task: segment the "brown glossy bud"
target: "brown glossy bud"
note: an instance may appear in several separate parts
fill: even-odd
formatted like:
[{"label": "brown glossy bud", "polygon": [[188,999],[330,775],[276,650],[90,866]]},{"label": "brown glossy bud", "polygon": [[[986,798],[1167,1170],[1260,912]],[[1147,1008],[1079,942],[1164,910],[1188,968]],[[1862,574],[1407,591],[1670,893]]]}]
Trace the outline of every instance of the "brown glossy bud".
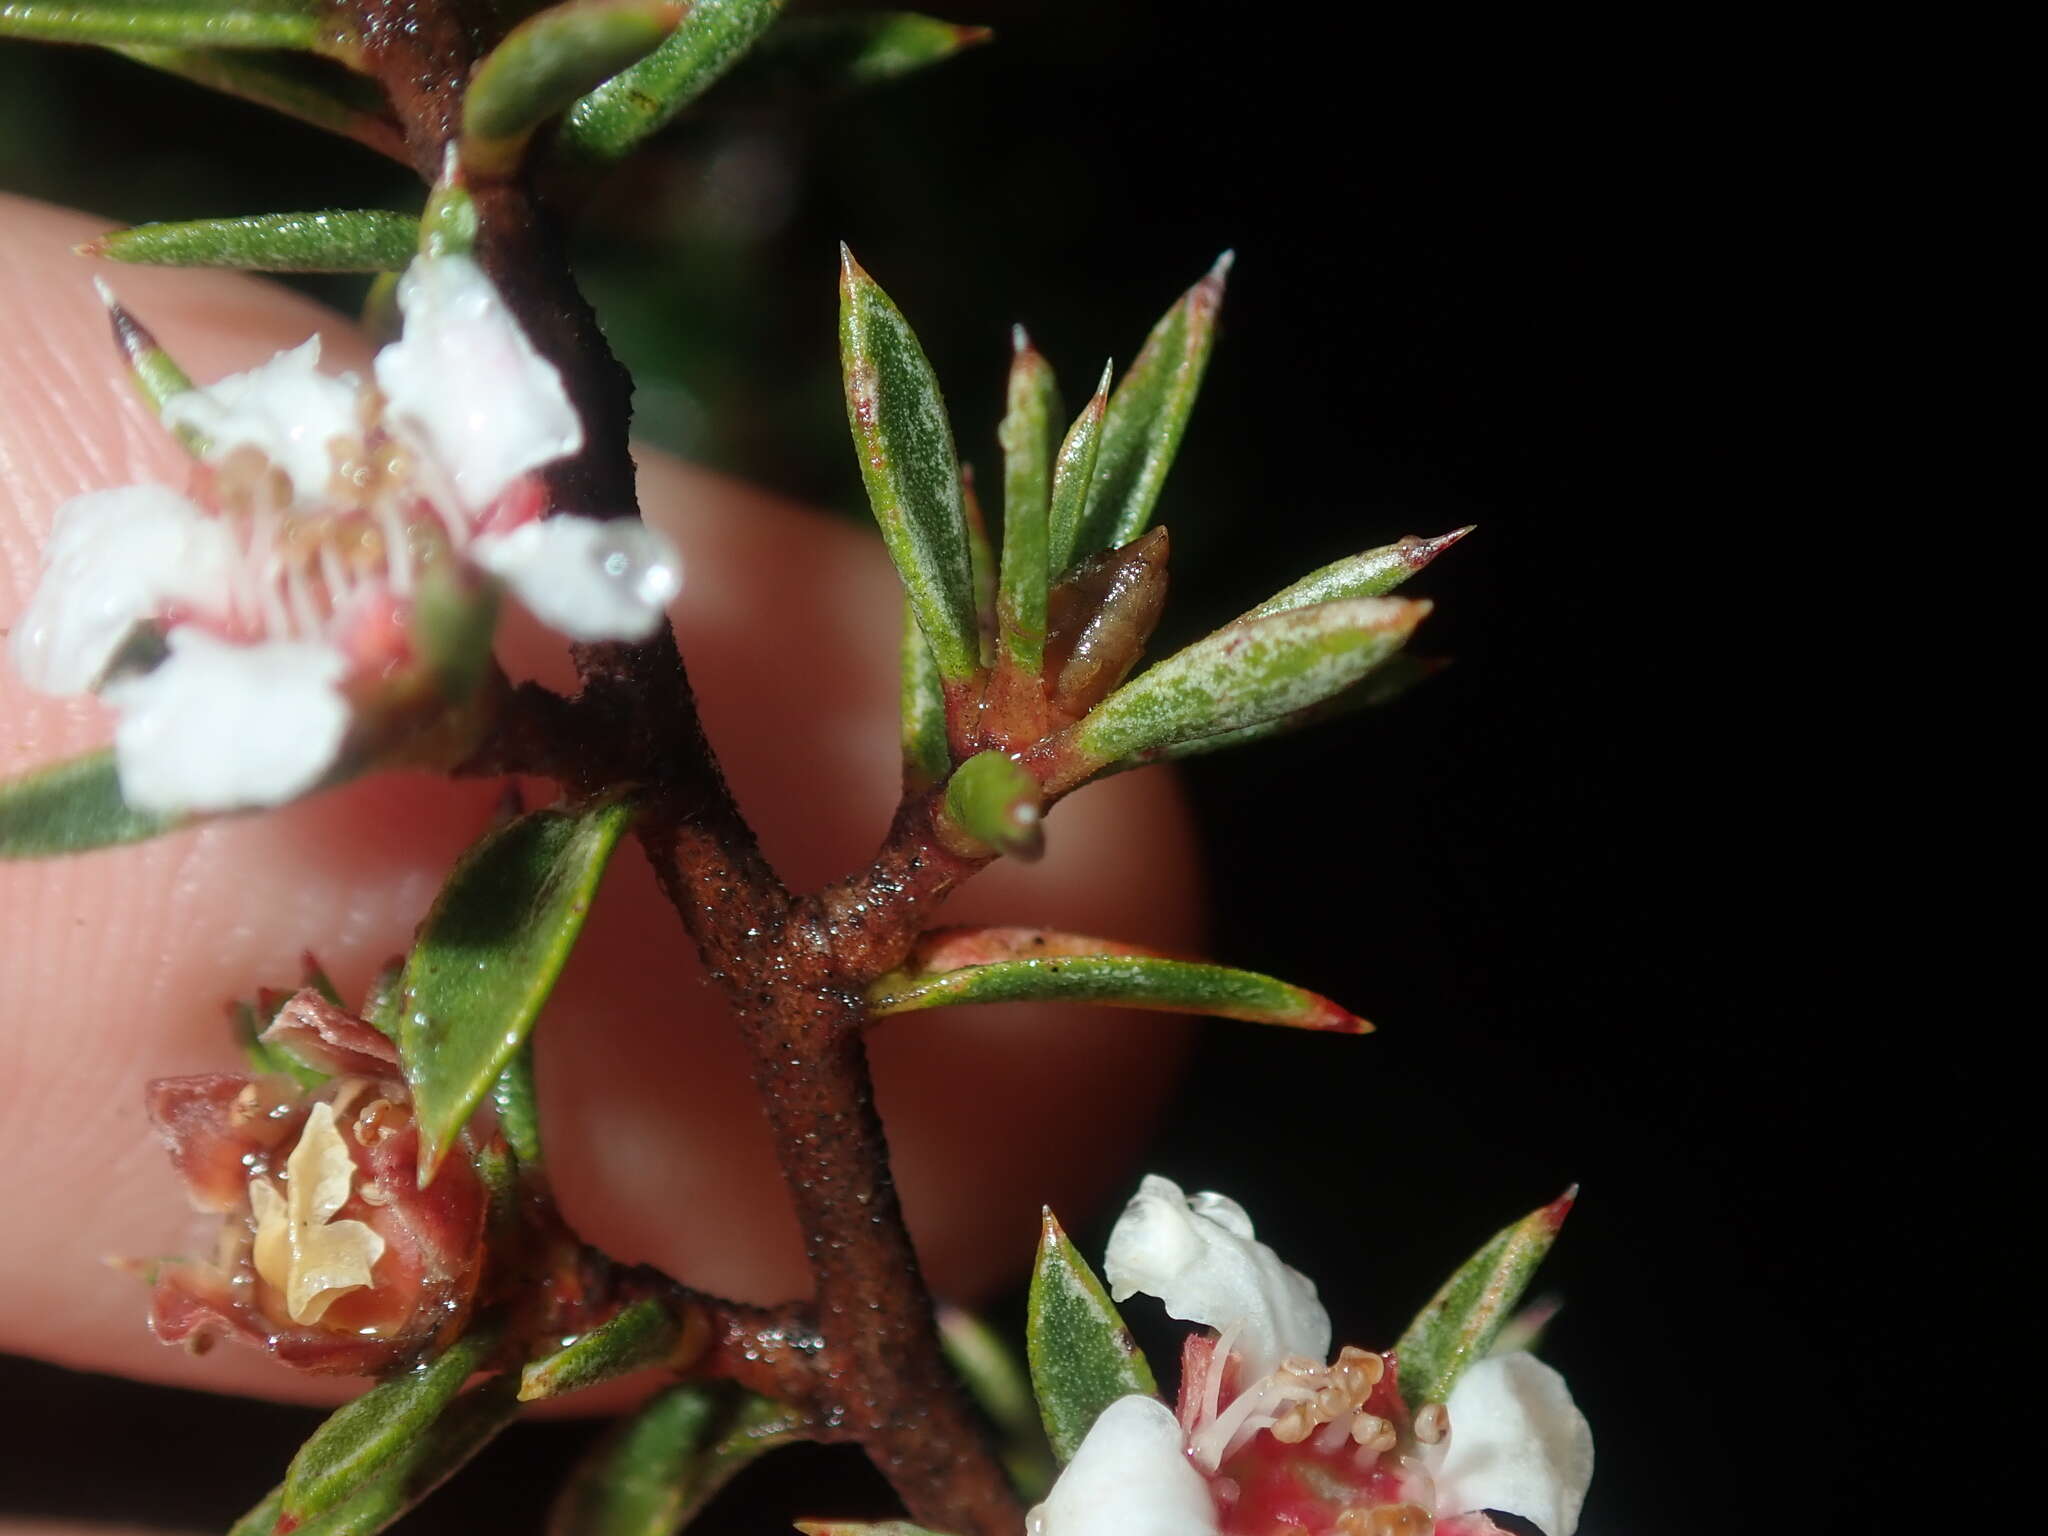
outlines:
[{"label": "brown glossy bud", "polygon": [[1091,557],[1048,592],[1045,667],[1054,712],[1062,725],[1082,717],[1123,680],[1139,659],[1163,609],[1167,587],[1168,531],[1161,525],[1119,548]]}]

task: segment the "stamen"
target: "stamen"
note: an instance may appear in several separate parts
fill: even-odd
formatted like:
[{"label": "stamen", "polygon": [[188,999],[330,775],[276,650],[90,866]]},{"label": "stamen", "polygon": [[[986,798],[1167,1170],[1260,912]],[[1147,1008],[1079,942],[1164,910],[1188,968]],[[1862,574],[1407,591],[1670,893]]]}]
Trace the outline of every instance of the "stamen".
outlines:
[{"label": "stamen", "polygon": [[1442,1403],[1431,1403],[1424,1406],[1416,1415],[1414,1421],[1414,1432],[1417,1440],[1424,1444],[1433,1445],[1442,1442],[1451,1432],[1447,1408]]}]

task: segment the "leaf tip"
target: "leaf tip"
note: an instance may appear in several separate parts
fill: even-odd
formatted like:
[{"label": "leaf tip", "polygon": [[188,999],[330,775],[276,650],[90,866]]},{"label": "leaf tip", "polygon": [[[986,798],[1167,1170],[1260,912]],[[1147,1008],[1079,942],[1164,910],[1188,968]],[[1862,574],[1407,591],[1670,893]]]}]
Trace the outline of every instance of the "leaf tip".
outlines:
[{"label": "leaf tip", "polygon": [[1559,1230],[1575,1204],[1580,1186],[1576,1181],[1556,1199],[1541,1209],[1538,1215],[1553,1233]]},{"label": "leaf tip", "polygon": [[1217,258],[1203,280],[1204,285],[1210,286],[1219,291],[1224,287],[1235,263],[1236,255],[1233,247],[1222,252]]},{"label": "leaf tip", "polygon": [[1097,415],[1101,414],[1106,407],[1114,376],[1114,358],[1106,359],[1097,389],[1090,402],[1088,409]]}]

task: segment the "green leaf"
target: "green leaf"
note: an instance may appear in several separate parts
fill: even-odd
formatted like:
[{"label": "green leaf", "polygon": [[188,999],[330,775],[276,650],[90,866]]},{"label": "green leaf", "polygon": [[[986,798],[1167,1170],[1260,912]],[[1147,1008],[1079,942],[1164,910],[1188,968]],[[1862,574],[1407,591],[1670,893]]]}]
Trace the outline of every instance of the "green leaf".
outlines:
[{"label": "green leaf", "polygon": [[41,858],[139,841],[177,829],[180,819],[135,811],[122,799],[113,752],[104,750],[70,759],[0,783],[0,858]]},{"label": "green leaf", "polygon": [[1043,794],[1036,777],[1005,752],[989,750],[969,758],[952,775],[942,804],[951,826],[981,848],[1029,860],[1043,854]]},{"label": "green leaf", "polygon": [[304,1521],[330,1513],[369,1488],[373,1479],[386,1479],[401,1470],[405,1455],[440,1417],[470,1376],[487,1363],[499,1343],[493,1332],[478,1329],[457,1340],[436,1357],[382,1383],[333,1413],[298,1450],[285,1476],[282,1509],[287,1518]]},{"label": "green leaf", "polygon": [[1232,253],[1226,251],[1202,280],[1188,290],[1155,326],[1109,402],[1095,471],[1074,553],[1080,556],[1125,544],[1145,530],[1183,434],[1207,364]]},{"label": "green leaf", "polygon": [[966,514],[951,428],[935,376],[907,321],[842,245],[841,348],[847,412],[871,506],[924,633],[943,683],[964,686],[978,669],[980,646]]},{"label": "green leaf", "polygon": [[359,143],[398,161],[406,161],[402,137],[376,87],[364,77],[342,72],[326,62],[295,54],[142,46],[119,46],[112,50],[137,63],[268,108]]},{"label": "green leaf", "polygon": [[801,1437],[801,1421],[787,1409],[727,1384],[684,1383],[652,1397],[634,1416],[612,1429],[577,1469],[556,1502],[548,1524],[548,1536],[671,1536],[734,1476],[762,1454]]},{"label": "green leaf", "polygon": [[1005,1468],[1025,1500],[1040,1499],[1049,1488],[1056,1470],[1023,1364],[993,1328],[960,1307],[941,1304],[938,1313],[941,1345],[947,1359],[998,1432]]},{"label": "green leaf", "polygon": [[325,1074],[303,1063],[281,1045],[263,1041],[260,1037],[271,1021],[250,1004],[239,1001],[231,1005],[231,1018],[234,1035],[249,1066],[257,1073],[288,1076],[305,1089],[316,1088],[328,1080]]},{"label": "green leaf", "polygon": [[477,1454],[517,1416],[518,1401],[513,1392],[515,1378],[503,1374],[458,1397],[445,1413],[387,1467],[337,1509],[299,1525],[292,1536],[372,1536],[391,1527]]},{"label": "green leaf", "polygon": [[1383,596],[1393,591],[1473,530],[1470,525],[1430,539],[1408,536],[1390,544],[1338,560],[1309,574],[1242,616],[1247,620],[1336,600]]},{"label": "green leaf", "polygon": [[254,216],[151,224],[113,231],[79,247],[80,253],[135,264],[217,267],[276,272],[367,272],[399,270],[411,261],[418,241],[418,221],[411,216],[376,209]]},{"label": "green leaf", "polygon": [[1306,728],[1391,703],[1444,669],[1444,661],[1418,658],[1401,651],[1371,669],[1360,681],[1317,704],[1253,725],[1167,744],[1121,759],[1103,772],[1107,775],[1161,762],[1176,761],[1287,735]]},{"label": "green leaf", "polygon": [[1113,364],[1106,363],[1096,392],[1069,429],[1057,453],[1050,495],[1047,556],[1049,579],[1063,575],[1074,562],[1076,546],[1101,447],[1103,423],[1108,409]]},{"label": "green leaf", "polygon": [[1046,1208],[1027,1304],[1027,1349],[1033,1386],[1048,1438],[1061,1465],[1071,1460],[1098,1415],[1114,1401],[1131,1394],[1157,1395],[1157,1385],[1149,1366],[1098,1277],[1065,1234],[1050,1208]]},{"label": "green leaf", "polygon": [[906,600],[900,651],[900,697],[902,745],[906,791],[920,791],[945,779],[952,766],[943,687],[913,606]]},{"label": "green leaf", "polygon": [[960,24],[907,12],[876,12],[865,14],[793,18],[774,30],[752,61],[779,86],[821,96],[874,87],[945,61],[961,51],[987,41],[993,35],[987,27]]},{"label": "green leaf", "polygon": [[31,0],[0,0],[0,36],[82,44],[225,48],[271,48],[318,50],[334,44],[324,23],[310,6],[249,0],[209,4],[202,0]]},{"label": "green leaf", "polygon": [[1391,598],[1356,598],[1318,604],[1228,625],[1153,667],[1108,696],[1061,739],[1064,754],[1047,785],[1048,793],[1062,792],[1111,762],[1186,740],[1255,725],[1310,708],[1353,684],[1399,649],[1432,606],[1426,601]]},{"label": "green leaf", "polygon": [[1043,670],[1048,585],[1047,533],[1053,452],[1050,432],[1059,408],[1053,371],[1020,326],[1013,331],[1013,359],[1008,382],[1006,413],[998,433],[1004,456],[1003,530],[997,614],[998,655],[1001,663],[1035,679]]},{"label": "green leaf", "polygon": [[529,1169],[539,1169],[544,1161],[534,1081],[531,1040],[527,1040],[514,1054],[492,1087],[491,1098],[497,1114],[500,1131],[521,1165]]},{"label": "green leaf", "polygon": [[687,8],[676,0],[567,0],[523,20],[477,65],[463,100],[461,157],[465,166],[489,174],[506,174],[517,165],[534,130],[586,94],[648,55],[675,31]]},{"label": "green leaf", "polygon": [[697,98],[744,55],[780,14],[785,0],[696,0],[675,30],[650,54],[589,92],[569,109],[558,143],[573,158],[606,162],[620,160]]},{"label": "green leaf", "polygon": [[630,1372],[665,1362],[674,1354],[684,1331],[676,1316],[658,1300],[646,1299],[629,1305],[603,1323],[523,1367],[518,1395],[522,1402],[566,1395]]},{"label": "green leaf", "polygon": [[1373,1026],[1328,999],[1258,973],[1164,957],[1151,950],[1037,928],[934,928],[920,939],[905,967],[878,979],[867,991],[868,1014],[876,1018],[951,1005],[1029,1001],[1063,1002],[1192,1013],[1330,1032],[1364,1033]]},{"label": "green leaf", "polygon": [[468,1119],[524,1042],[579,934],[604,867],[632,815],[630,804],[613,800],[576,811],[543,810],[522,816],[490,834],[460,860],[425,922],[401,980],[400,1057],[414,1097],[421,1136],[421,1185],[427,1184]]},{"label": "green leaf", "polygon": [[[96,278],[94,284],[107,310],[116,346],[127,363],[131,382],[151,412],[159,414],[168,400],[193,388],[190,378],[159,344],[153,334],[120,303],[108,285]],[[202,455],[207,447],[205,436],[194,429],[181,427],[174,430],[179,441],[195,456]]]},{"label": "green leaf", "polygon": [[1576,1197],[1576,1185],[1559,1198],[1501,1231],[1461,1266],[1410,1324],[1396,1346],[1401,1393],[1411,1405],[1445,1401],[1467,1366],[1485,1357],[1553,1242]]},{"label": "green leaf", "polygon": [[978,497],[972,464],[961,465],[961,499],[965,522],[976,625],[977,663],[984,668],[991,666],[994,656],[996,617],[996,564],[987,524]]}]

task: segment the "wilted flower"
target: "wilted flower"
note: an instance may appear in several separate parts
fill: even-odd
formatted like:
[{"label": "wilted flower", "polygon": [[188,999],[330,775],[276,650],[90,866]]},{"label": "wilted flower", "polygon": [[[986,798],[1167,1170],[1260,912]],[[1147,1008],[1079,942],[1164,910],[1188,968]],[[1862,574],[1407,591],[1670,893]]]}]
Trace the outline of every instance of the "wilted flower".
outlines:
[{"label": "wilted flower", "polygon": [[329,1078],[310,1091],[283,1077],[216,1074],[158,1080],[148,1090],[148,1107],[197,1208],[226,1216],[215,1260],[158,1267],[150,1322],[159,1339],[203,1346],[219,1333],[258,1345],[300,1369],[337,1374],[376,1374],[452,1337],[467,1317],[482,1269],[486,1194],[465,1147],[445,1160],[431,1185],[417,1187],[418,1131],[391,1041],[309,988],[288,998],[261,1039]]},{"label": "wilted flower", "polygon": [[1480,1359],[1460,1377],[1447,1403],[1412,1407],[1401,1398],[1393,1356],[1347,1346],[1327,1365],[1331,1326],[1310,1282],[1260,1243],[1242,1206],[1216,1193],[1187,1196],[1171,1180],[1150,1176],[1112,1233],[1105,1268],[1116,1300],[1141,1291],[1161,1297],[1171,1315],[1215,1330],[1189,1338],[1184,1350],[1178,1412],[1147,1396],[1123,1397],[1102,1413],[1030,1524],[1031,1536],[1253,1536],[1283,1530],[1314,1536],[1485,1536],[1500,1529],[1485,1512],[1511,1513],[1533,1522],[1548,1536],[1572,1536],[1592,1471],[1591,1433],[1557,1372],[1523,1351]]},{"label": "wilted flower", "polygon": [[[157,485],[88,493],[59,507],[40,586],[10,636],[14,662],[31,685],[56,694],[97,691],[122,713],[115,744],[124,798],[153,812],[219,811],[283,802],[329,779],[352,750],[365,757],[446,711],[454,687],[447,652],[466,650],[453,636],[489,630],[491,588],[500,581],[540,619],[575,640],[636,639],[652,634],[679,585],[679,558],[668,541],[636,521],[544,514],[546,497],[535,471],[580,449],[584,431],[555,368],[538,355],[482,269],[464,255],[419,258],[397,286],[405,333],[375,358],[374,383],[319,372],[317,336],[248,372],[170,397],[162,413],[203,459],[192,498]],[[155,345],[117,305],[116,330],[132,353]]]}]

